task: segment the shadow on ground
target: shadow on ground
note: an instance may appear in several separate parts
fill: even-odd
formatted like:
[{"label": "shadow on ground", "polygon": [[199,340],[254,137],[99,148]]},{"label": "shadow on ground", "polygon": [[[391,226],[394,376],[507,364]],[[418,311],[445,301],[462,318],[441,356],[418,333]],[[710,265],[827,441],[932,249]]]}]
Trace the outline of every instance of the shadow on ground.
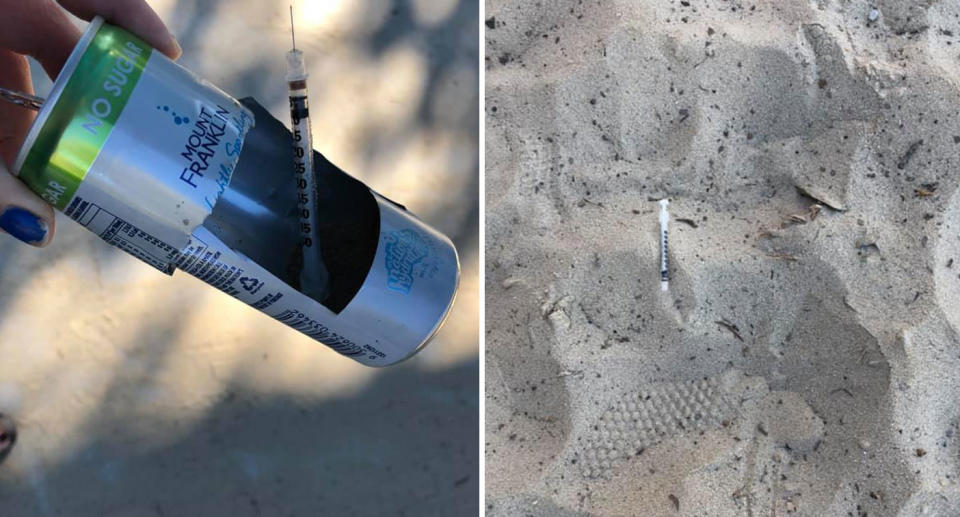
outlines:
[{"label": "shadow on ground", "polygon": [[183,515],[467,515],[475,512],[478,504],[477,448],[478,364],[473,360],[442,372],[425,372],[405,366],[386,370],[356,394],[330,400],[312,401],[277,395],[262,395],[235,384],[199,421],[187,424],[164,422],[157,424],[170,430],[169,443],[149,446],[122,432],[122,424],[109,418],[88,428],[90,440],[81,450],[44,474],[43,479],[0,484],[0,502],[6,515],[178,516]]}]

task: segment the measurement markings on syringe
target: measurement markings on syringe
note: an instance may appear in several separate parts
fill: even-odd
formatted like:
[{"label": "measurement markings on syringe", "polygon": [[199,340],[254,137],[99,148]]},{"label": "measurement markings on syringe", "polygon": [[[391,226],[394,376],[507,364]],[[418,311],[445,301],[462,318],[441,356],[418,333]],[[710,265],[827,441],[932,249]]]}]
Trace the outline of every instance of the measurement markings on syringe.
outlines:
[{"label": "measurement markings on syringe", "polygon": [[300,229],[303,236],[302,245],[307,248],[313,247],[312,234],[314,230],[313,225],[311,198],[312,181],[308,175],[312,173],[309,139],[306,135],[309,130],[309,123],[307,122],[309,115],[308,101],[306,96],[291,95],[289,100],[293,130],[293,148],[295,164],[295,171],[297,175],[298,201],[298,213],[301,221]]},{"label": "measurement markings on syringe", "polygon": [[325,266],[317,249],[319,245],[318,202],[318,188],[314,170],[312,135],[311,130],[307,84],[308,75],[303,53],[296,48],[293,21],[292,5],[290,10],[291,26],[292,48],[286,55],[287,67],[286,80],[288,88],[291,117],[292,141],[295,168],[294,177],[298,193],[297,206],[300,221],[302,268],[300,274],[301,292],[315,299],[319,300],[323,295],[322,291],[327,282]]}]

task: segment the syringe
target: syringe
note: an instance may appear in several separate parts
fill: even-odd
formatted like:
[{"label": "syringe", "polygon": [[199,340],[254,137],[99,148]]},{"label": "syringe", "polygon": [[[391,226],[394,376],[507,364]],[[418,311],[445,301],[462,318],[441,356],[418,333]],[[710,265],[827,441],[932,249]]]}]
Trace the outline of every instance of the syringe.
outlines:
[{"label": "syringe", "polygon": [[294,162],[298,193],[298,211],[302,238],[301,247],[303,266],[300,277],[301,291],[312,296],[318,295],[326,281],[319,249],[317,217],[317,188],[313,168],[313,151],[311,125],[310,126],[306,70],[303,53],[296,48],[293,21],[293,7],[290,6],[291,32],[293,47],[286,55],[287,68],[286,79],[288,84],[293,140]]},{"label": "syringe", "polygon": [[659,220],[660,224],[661,256],[660,275],[661,292],[665,292],[668,290],[669,280],[668,257],[668,227],[669,217],[668,206],[669,202],[668,199],[659,200],[660,208]]}]

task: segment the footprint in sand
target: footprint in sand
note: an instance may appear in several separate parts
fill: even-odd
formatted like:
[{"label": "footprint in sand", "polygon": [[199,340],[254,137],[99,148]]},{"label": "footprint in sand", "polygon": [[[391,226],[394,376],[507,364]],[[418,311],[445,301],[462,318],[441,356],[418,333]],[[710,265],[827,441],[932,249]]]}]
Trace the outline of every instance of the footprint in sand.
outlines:
[{"label": "footprint in sand", "polygon": [[585,437],[575,442],[578,446],[571,464],[577,464],[586,478],[608,478],[623,464],[640,455],[648,448],[677,437],[698,435],[703,432],[737,427],[738,420],[746,420],[754,424],[758,439],[765,438],[769,447],[780,446],[793,451],[810,451],[823,438],[824,424],[800,395],[790,392],[771,392],[763,378],[748,376],[737,370],[730,370],[722,375],[688,382],[648,384],[639,390],[623,393],[591,426]]},{"label": "footprint in sand", "polygon": [[735,416],[735,411],[729,400],[730,396],[716,377],[691,382],[650,384],[639,390],[625,393],[602,414],[582,441],[582,448],[575,456],[574,460],[584,475],[589,478],[608,477],[611,470],[632,457],[642,454],[645,449],[678,434],[716,428],[729,424],[729,420]]}]

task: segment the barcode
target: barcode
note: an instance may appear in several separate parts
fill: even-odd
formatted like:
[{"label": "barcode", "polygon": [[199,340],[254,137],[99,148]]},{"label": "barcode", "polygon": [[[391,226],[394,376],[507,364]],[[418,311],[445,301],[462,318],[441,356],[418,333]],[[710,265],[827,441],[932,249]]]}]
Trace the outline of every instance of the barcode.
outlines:
[{"label": "barcode", "polygon": [[262,311],[272,305],[283,297],[283,293],[275,293],[271,294],[268,294],[256,302],[251,304],[251,306],[257,309]]},{"label": "barcode", "polygon": [[349,356],[360,355],[364,353],[363,348],[351,341],[332,332],[325,326],[315,321],[299,311],[288,309],[273,317],[294,329],[323,343],[343,355]]}]

